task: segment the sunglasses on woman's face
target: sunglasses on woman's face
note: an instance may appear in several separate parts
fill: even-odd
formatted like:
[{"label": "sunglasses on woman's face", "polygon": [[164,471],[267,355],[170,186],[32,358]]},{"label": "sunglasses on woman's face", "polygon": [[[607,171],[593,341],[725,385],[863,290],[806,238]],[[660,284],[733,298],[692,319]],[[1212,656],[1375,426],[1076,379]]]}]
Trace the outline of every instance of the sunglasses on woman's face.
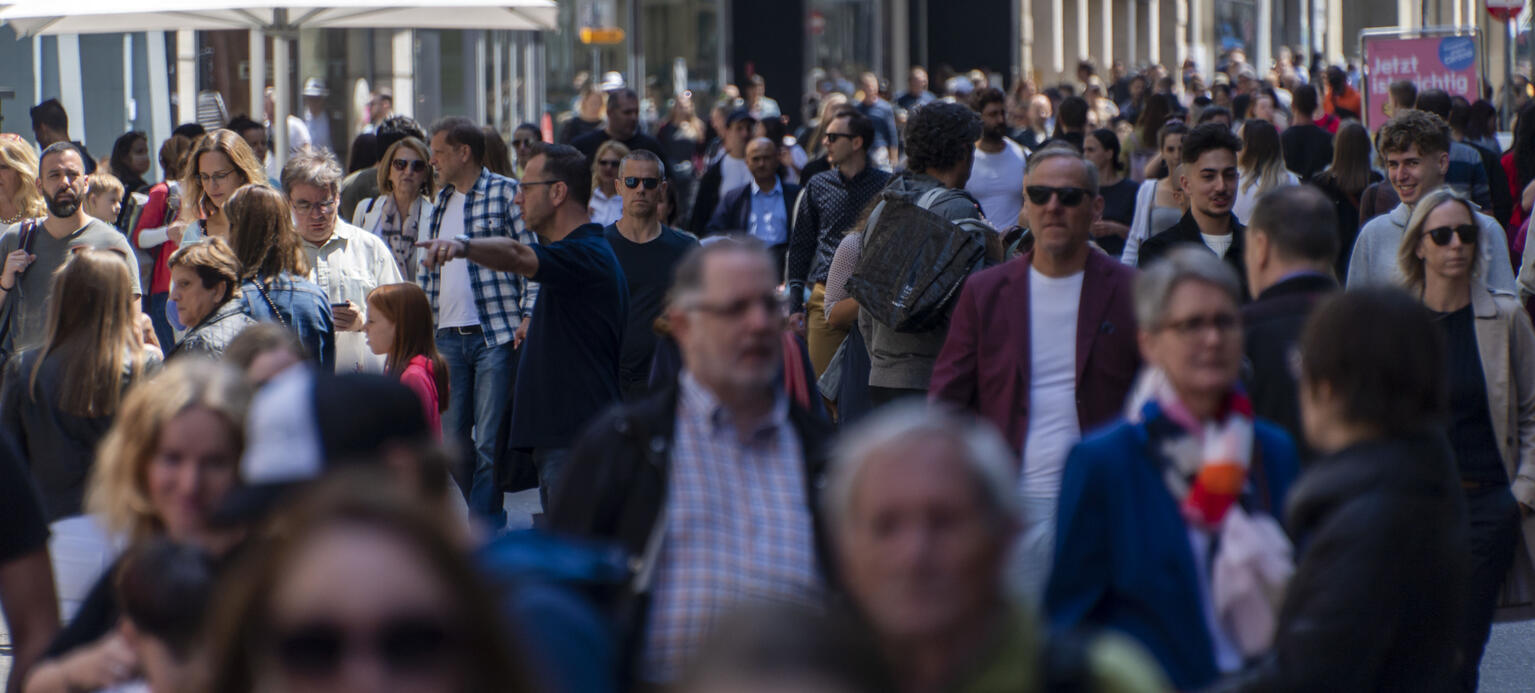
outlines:
[{"label": "sunglasses on woman's face", "polygon": [[394,170],[402,172],[408,168],[414,172],[419,173],[424,172],[427,167],[427,162],[418,159],[414,160],[394,159],[391,164]]},{"label": "sunglasses on woman's face", "polygon": [[1477,241],[1479,230],[1478,226],[1474,224],[1465,224],[1452,227],[1446,226],[1430,229],[1425,232],[1434,243],[1439,246],[1446,246],[1450,244],[1452,235],[1459,237],[1463,245],[1475,245]]},{"label": "sunglasses on woman's face", "polygon": [[642,184],[646,190],[653,190],[657,188],[661,182],[659,178],[655,177],[638,177],[630,176],[623,179],[624,184],[630,189],[634,189],[638,187]]},{"label": "sunglasses on woman's face", "polygon": [[448,628],[431,617],[405,616],[386,621],[375,631],[368,633],[353,632],[340,624],[320,621],[305,624],[277,633],[275,648],[278,663],[289,675],[314,680],[322,680],[334,678],[349,659],[360,654],[376,657],[383,666],[395,675],[410,675],[438,671],[450,657],[455,640]]}]

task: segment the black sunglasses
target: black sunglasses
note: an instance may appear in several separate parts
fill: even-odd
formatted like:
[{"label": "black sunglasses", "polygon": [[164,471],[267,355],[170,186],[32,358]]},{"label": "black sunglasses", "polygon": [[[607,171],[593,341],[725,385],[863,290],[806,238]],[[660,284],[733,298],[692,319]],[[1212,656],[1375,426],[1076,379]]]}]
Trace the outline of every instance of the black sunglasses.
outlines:
[{"label": "black sunglasses", "polygon": [[427,162],[418,159],[409,161],[401,159],[394,159],[391,163],[394,170],[403,172],[408,168],[417,173],[424,172],[427,167]]},{"label": "black sunglasses", "polygon": [[294,675],[311,678],[331,678],[339,672],[348,658],[361,652],[373,655],[391,672],[397,674],[420,673],[439,670],[453,652],[454,638],[443,624],[430,616],[396,618],[385,622],[375,631],[362,635],[350,632],[338,624],[325,622],[313,622],[280,632],[276,640],[275,654],[281,667]]},{"label": "black sunglasses", "polygon": [[523,139],[513,139],[513,145],[517,147],[523,147],[530,146],[536,142],[537,140],[530,138]]},{"label": "black sunglasses", "polygon": [[602,167],[607,168],[616,168],[621,164],[621,160],[598,160],[598,164]]},{"label": "black sunglasses", "polygon": [[638,177],[630,176],[622,179],[627,188],[634,189],[643,184],[645,190],[655,190],[659,185],[662,179],[655,177]]},{"label": "black sunglasses", "polygon": [[1073,187],[1026,186],[1025,191],[1031,203],[1038,205],[1046,205],[1053,196],[1059,196],[1059,200],[1062,205],[1068,207],[1075,207],[1081,204],[1087,198],[1088,190],[1081,188]]},{"label": "black sunglasses", "polygon": [[1449,226],[1439,227],[1427,230],[1426,233],[1437,246],[1445,246],[1449,245],[1452,235],[1458,235],[1463,245],[1475,245],[1478,239],[1479,227],[1474,224],[1466,224],[1453,227]]},{"label": "black sunglasses", "polygon": [[826,132],[824,135],[825,139],[830,142],[835,142],[843,138],[851,138],[856,136],[849,133],[840,133]]}]

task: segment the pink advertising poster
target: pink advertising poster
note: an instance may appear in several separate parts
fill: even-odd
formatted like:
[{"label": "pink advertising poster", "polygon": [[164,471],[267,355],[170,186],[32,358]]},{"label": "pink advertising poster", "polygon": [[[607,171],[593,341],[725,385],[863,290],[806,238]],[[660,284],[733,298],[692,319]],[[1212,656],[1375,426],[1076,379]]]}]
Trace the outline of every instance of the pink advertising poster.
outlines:
[{"label": "pink advertising poster", "polygon": [[1416,38],[1367,37],[1364,44],[1368,88],[1365,95],[1366,125],[1372,133],[1388,120],[1386,109],[1390,101],[1388,90],[1391,83],[1405,79],[1414,82],[1420,90],[1437,89],[1475,101],[1479,88],[1477,72],[1477,43],[1470,35]]}]

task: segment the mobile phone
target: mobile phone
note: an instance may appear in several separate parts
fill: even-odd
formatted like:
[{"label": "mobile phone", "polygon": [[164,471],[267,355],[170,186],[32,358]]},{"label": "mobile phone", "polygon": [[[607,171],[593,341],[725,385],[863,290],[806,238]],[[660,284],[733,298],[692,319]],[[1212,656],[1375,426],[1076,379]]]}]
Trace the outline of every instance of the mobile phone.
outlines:
[{"label": "mobile phone", "polygon": [[330,304],[333,309],[338,308],[349,308],[349,304],[346,302],[333,302]]}]

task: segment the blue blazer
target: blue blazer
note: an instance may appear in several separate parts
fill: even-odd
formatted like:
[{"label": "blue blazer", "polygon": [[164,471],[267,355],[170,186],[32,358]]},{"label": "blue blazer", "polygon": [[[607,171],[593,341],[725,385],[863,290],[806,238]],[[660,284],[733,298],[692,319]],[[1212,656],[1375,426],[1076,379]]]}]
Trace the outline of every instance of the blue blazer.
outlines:
[{"label": "blue blazer", "polygon": [[[1178,690],[1200,689],[1218,679],[1211,635],[1206,625],[1187,526],[1161,475],[1165,459],[1152,439],[1174,424],[1160,417],[1138,424],[1121,420],[1087,437],[1072,450],[1065,465],[1060,494],[1054,561],[1045,597],[1045,609],[1051,629],[1063,633],[1079,627],[1115,629],[1138,640],[1156,658]],[[1267,492],[1251,477],[1243,501],[1271,509],[1270,514],[1282,520],[1285,499],[1298,470],[1297,452],[1286,432],[1261,419],[1255,425],[1255,440]]]},{"label": "blue blazer", "polygon": [[[729,191],[720,199],[705,229],[706,236],[733,232],[750,233],[751,196],[751,182],[746,185]],[[800,190],[800,186],[784,182],[780,177],[779,184],[783,190],[786,226],[792,231],[792,225],[789,221],[792,217],[792,210]]]}]

